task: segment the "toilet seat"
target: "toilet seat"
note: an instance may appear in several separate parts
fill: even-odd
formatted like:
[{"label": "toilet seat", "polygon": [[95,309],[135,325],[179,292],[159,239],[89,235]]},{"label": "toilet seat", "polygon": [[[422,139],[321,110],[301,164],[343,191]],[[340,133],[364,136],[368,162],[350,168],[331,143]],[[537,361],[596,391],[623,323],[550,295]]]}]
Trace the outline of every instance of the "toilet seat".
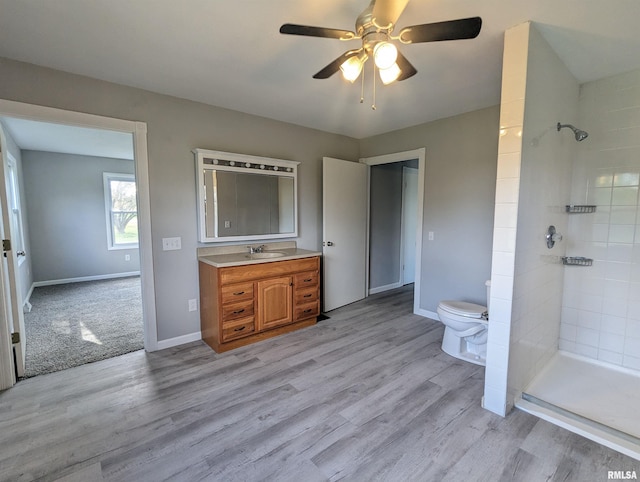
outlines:
[{"label": "toilet seat", "polygon": [[482,319],[484,314],[487,312],[487,307],[469,302],[448,300],[439,302],[439,308],[449,313],[467,318],[478,319]]}]

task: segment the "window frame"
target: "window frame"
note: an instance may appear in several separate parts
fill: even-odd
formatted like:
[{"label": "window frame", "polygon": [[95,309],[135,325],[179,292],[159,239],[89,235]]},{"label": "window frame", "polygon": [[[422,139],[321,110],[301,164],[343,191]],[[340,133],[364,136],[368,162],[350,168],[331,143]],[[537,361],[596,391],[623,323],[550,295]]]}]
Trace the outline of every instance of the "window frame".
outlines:
[{"label": "window frame", "polygon": [[139,248],[139,231],[138,234],[138,240],[134,243],[122,243],[116,244],[115,240],[113,222],[112,199],[111,192],[111,181],[120,181],[133,182],[136,186],[136,219],[139,212],[138,203],[138,192],[135,174],[123,173],[103,172],[104,199],[105,205],[105,216],[107,236],[107,250],[113,250],[134,249]]}]

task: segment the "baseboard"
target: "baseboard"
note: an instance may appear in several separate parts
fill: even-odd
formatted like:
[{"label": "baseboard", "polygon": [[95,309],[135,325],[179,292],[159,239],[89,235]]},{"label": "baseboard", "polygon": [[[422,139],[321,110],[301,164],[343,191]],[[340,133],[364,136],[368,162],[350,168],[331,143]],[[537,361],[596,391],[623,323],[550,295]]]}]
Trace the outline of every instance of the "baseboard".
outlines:
[{"label": "baseboard", "polygon": [[27,311],[31,311],[31,309],[30,298],[32,294],[35,287],[35,283],[32,283],[30,288],[23,300],[23,310],[24,310],[26,306],[27,310]]},{"label": "baseboard", "polygon": [[62,284],[81,282],[102,280],[128,277],[140,275],[140,271],[135,271],[133,272],[118,273],[110,274],[100,275],[81,277],[61,279],[54,280],[40,281],[34,282],[30,291],[29,297],[34,287],[48,286]]},{"label": "baseboard", "polygon": [[369,289],[368,293],[371,295],[398,288],[402,287],[403,286],[401,282],[398,282],[394,283],[378,287]]},{"label": "baseboard", "polygon": [[193,333],[172,338],[158,341],[156,349],[161,350],[181,345],[192,342],[202,340],[201,332],[199,331]]},{"label": "baseboard", "polygon": [[413,312],[416,314],[438,321],[440,321],[439,317],[436,312],[429,311],[424,309],[419,309]]}]

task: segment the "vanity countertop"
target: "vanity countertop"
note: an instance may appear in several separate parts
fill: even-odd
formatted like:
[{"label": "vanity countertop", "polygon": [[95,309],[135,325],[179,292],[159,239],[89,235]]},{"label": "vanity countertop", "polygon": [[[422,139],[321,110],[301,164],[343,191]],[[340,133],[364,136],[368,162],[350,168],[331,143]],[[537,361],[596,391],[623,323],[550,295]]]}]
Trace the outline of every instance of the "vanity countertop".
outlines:
[{"label": "vanity countertop", "polygon": [[314,251],[297,248],[294,242],[281,242],[279,243],[264,244],[264,250],[260,253],[250,254],[248,246],[238,246],[203,248],[198,248],[198,260],[215,267],[228,267],[272,262],[312,257],[322,255],[322,253]]}]

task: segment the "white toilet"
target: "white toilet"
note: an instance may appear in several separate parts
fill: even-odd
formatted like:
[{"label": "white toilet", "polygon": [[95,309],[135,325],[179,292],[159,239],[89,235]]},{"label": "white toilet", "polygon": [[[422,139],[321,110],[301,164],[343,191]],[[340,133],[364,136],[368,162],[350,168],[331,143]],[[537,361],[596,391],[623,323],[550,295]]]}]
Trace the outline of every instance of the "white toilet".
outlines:
[{"label": "white toilet", "polygon": [[[451,356],[482,366],[486,366],[486,352],[488,333],[488,307],[463,301],[441,301],[438,306],[437,313],[445,328],[442,344],[442,350]],[[491,280],[485,282],[487,289],[487,303],[489,305]]]}]

